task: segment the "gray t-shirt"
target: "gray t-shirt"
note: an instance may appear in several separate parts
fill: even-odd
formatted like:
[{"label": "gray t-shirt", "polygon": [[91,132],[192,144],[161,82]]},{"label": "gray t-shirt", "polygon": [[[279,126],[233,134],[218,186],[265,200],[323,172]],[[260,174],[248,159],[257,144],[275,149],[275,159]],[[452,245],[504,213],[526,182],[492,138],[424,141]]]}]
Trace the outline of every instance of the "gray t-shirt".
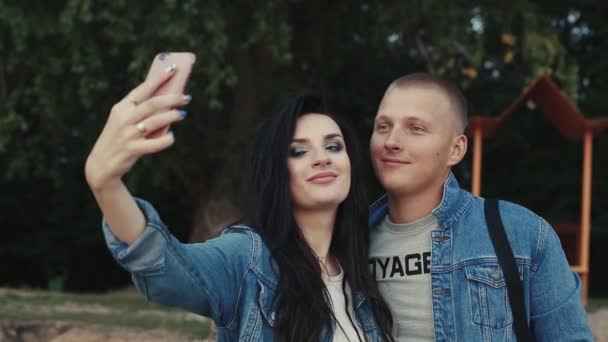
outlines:
[{"label": "gray t-shirt", "polygon": [[407,224],[394,224],[386,217],[383,222],[373,229],[371,233],[370,266],[373,274],[378,283],[379,289],[383,297],[387,302],[394,316],[394,326],[393,335],[398,342],[433,341],[434,337],[430,272],[431,258],[431,231],[441,229],[435,216],[431,215]]}]

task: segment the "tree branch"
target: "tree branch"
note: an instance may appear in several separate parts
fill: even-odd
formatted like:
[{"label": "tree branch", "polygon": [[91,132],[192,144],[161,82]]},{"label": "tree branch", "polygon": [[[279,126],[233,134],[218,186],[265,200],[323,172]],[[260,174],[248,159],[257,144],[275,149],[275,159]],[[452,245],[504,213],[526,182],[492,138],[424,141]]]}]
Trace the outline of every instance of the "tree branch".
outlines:
[{"label": "tree branch", "polygon": [[427,71],[432,74],[435,72],[435,69],[423,41],[422,40],[422,35],[424,34],[424,30],[420,28],[417,32],[415,37],[417,49],[419,53],[424,59],[427,65]]}]

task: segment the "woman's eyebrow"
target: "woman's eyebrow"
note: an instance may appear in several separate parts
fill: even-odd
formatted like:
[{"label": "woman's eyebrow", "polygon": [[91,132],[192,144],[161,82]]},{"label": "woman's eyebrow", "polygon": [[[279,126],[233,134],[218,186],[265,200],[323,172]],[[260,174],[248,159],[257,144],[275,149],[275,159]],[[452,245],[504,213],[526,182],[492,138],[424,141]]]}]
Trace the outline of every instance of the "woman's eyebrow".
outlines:
[{"label": "woman's eyebrow", "polygon": [[324,139],[327,140],[335,138],[341,138],[343,139],[342,135],[338,133],[333,133],[331,134],[325,135]]},{"label": "woman's eyebrow", "polygon": [[[342,135],[338,133],[331,133],[324,136],[324,140],[327,140],[335,138],[341,138],[343,139]],[[292,143],[306,143],[311,141],[307,138],[294,138],[293,140],[292,138]]]}]

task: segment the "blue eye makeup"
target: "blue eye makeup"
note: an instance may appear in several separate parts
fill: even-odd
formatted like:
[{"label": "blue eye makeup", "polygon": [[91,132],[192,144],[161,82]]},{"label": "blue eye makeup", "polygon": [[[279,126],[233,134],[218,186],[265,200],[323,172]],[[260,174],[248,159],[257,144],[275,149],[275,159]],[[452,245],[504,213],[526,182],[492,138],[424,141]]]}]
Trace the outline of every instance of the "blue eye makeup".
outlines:
[{"label": "blue eye makeup", "polygon": [[334,152],[338,152],[342,150],[343,148],[343,144],[340,142],[335,141],[328,143],[325,147],[326,149]]},{"label": "blue eye makeup", "polygon": [[[295,145],[297,146],[291,146],[289,149],[289,156],[295,158],[300,157],[304,155],[309,152],[306,147],[307,146],[299,146]],[[340,141],[328,141],[330,142],[326,142],[323,148],[328,151],[333,152],[339,152],[343,150],[344,148],[344,144]]]},{"label": "blue eye makeup", "polygon": [[296,147],[291,147],[289,150],[289,155],[293,157],[299,157],[303,155],[307,152],[302,146],[294,146]]}]

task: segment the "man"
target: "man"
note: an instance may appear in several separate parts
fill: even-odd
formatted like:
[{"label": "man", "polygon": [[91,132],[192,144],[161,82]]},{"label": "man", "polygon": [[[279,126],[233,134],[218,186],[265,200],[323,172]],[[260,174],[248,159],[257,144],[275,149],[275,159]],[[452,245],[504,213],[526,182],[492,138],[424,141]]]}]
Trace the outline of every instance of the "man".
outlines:
[{"label": "man", "polygon": [[[512,315],[504,279],[485,224],[483,200],[460,188],[450,168],[460,162],[467,150],[467,139],[464,133],[467,120],[466,102],[457,87],[437,77],[424,74],[412,74],[398,79],[389,86],[380,104],[375,120],[370,146],[374,169],[387,194],[370,207],[372,238],[370,266],[395,317],[394,334],[398,341],[515,341]],[[556,233],[545,220],[520,206],[502,200],[498,207],[522,278],[527,318],[537,341],[570,341],[593,340],[582,302],[580,279],[569,267]]]}]

